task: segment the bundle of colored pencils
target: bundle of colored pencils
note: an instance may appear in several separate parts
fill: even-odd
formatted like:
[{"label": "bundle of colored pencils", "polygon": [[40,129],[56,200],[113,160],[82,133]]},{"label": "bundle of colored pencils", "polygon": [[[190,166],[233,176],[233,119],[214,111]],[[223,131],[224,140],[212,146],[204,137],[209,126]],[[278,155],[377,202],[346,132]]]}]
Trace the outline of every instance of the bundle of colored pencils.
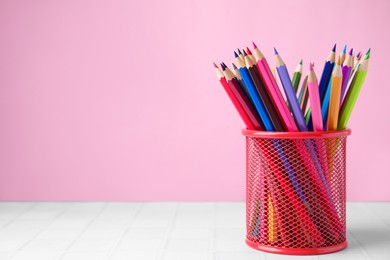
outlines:
[{"label": "bundle of colored pencils", "polygon": [[[286,65],[275,48],[276,70],[272,71],[266,59],[257,46],[253,42],[253,51],[248,48],[234,52],[235,60],[231,70],[225,63],[221,63],[221,69],[213,63],[219,80],[245,124],[248,130],[285,132],[330,131],[345,130],[367,73],[370,51],[363,57],[360,52],[355,55],[352,48],[347,55],[346,46],[336,61],[336,44],[332,49],[325,63],[320,80],[318,83],[313,63],[310,63],[308,74],[302,78],[302,59],[291,78]],[[282,142],[276,138],[271,141],[270,152],[259,145],[258,149],[265,161],[269,162],[267,173],[261,180],[260,194],[254,197],[264,200],[254,208],[263,207],[256,216],[251,216],[250,228],[253,238],[272,243],[281,243],[286,246],[292,234],[282,229],[286,224],[283,215],[296,216],[305,231],[308,247],[314,246],[329,245],[345,238],[345,231],[339,216],[338,207],[333,201],[331,183],[332,170],[336,149],[326,149],[327,146],[337,147],[340,143],[334,140],[326,144],[324,139],[308,140],[292,140],[289,147],[290,151],[284,150]],[[276,194],[285,194],[294,209],[279,204]],[[320,211],[321,218],[312,213]],[[296,162],[304,167],[296,168]],[[294,213],[283,212],[291,209]],[[307,169],[303,174],[302,168]],[[313,191],[319,191],[316,195]],[[279,77],[280,86],[277,81]]]},{"label": "bundle of colored pencils", "polygon": [[345,129],[348,122],[367,73],[370,54],[370,48],[364,57],[360,52],[355,55],[352,48],[347,54],[346,45],[336,60],[336,45],[334,46],[325,62],[319,83],[314,70],[314,64],[310,64],[308,75],[304,77],[303,83],[299,89],[302,73],[302,59],[297,67],[291,79],[286,65],[275,48],[276,70],[282,87],[278,87],[277,78],[272,72],[266,59],[257,46],[253,42],[253,52],[248,48],[234,53],[236,62],[232,64],[233,71],[223,62],[220,69],[214,62],[214,65],[218,78],[248,129],[253,130],[274,131],[281,132],[286,131],[290,132],[297,131],[333,131]]}]

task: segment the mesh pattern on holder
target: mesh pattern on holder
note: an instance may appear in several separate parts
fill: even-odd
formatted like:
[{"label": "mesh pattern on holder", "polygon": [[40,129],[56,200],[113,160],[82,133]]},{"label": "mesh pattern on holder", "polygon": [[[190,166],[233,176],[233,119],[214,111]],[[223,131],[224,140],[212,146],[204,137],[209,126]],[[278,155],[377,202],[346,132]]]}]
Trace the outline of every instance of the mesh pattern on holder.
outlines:
[{"label": "mesh pattern on holder", "polygon": [[247,242],[261,246],[268,246],[277,248],[292,249],[319,248],[336,246],[346,242],[346,136],[327,138],[315,138],[311,139],[299,138],[294,139],[278,138],[269,138],[255,137],[246,135],[247,174],[246,207]]}]

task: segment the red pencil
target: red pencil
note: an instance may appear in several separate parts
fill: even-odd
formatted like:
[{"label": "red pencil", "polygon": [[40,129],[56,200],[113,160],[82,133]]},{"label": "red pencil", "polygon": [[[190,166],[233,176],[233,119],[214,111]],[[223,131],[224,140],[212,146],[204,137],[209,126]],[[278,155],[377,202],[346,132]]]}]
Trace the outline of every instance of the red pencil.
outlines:
[{"label": "red pencil", "polygon": [[227,82],[225,77],[223,73],[215,63],[214,64],[215,70],[218,78],[221,84],[225,90],[236,109],[243,121],[247,128],[247,129],[252,130],[262,130],[261,126],[255,122],[252,122],[253,118],[251,119],[238,99]]},{"label": "red pencil", "polygon": [[256,130],[260,130],[265,128],[262,125],[261,120],[255,108],[248,97],[245,92],[240,85],[233,72],[226,66],[223,67],[223,72],[225,76],[225,79],[230,87],[233,93],[236,97],[238,101],[250,119]]}]

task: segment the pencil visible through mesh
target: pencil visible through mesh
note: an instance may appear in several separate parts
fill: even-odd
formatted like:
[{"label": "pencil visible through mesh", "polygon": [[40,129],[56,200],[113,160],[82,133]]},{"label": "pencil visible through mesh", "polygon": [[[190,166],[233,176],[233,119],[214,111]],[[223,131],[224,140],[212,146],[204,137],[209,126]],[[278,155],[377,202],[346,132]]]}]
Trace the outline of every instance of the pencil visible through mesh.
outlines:
[{"label": "pencil visible through mesh", "polygon": [[286,248],[318,248],[338,245],[346,241],[346,221],[345,217],[346,209],[345,173],[346,169],[346,137],[306,139],[271,139],[246,136],[247,165],[247,191],[246,208],[247,240],[259,245]]}]

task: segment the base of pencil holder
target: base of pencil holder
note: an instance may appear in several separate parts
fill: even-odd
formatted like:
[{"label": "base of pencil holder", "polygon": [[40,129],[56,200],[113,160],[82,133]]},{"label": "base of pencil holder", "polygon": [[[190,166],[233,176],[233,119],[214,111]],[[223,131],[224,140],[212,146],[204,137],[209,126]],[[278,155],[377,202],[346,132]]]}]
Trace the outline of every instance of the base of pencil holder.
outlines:
[{"label": "base of pencil holder", "polygon": [[346,241],[338,245],[318,248],[284,248],[269,246],[261,245],[256,243],[249,240],[245,240],[246,244],[250,247],[257,250],[269,253],[279,254],[290,255],[312,255],[327,254],[337,252],[347,248],[348,244],[348,242]]},{"label": "base of pencil holder", "polygon": [[341,131],[323,132],[274,132],[252,131],[244,129],[243,133],[246,138],[246,225],[247,229],[246,242],[250,247],[262,251],[279,254],[306,255],[324,254],[339,251],[347,247],[346,232],[346,141],[351,132],[349,129]]}]

